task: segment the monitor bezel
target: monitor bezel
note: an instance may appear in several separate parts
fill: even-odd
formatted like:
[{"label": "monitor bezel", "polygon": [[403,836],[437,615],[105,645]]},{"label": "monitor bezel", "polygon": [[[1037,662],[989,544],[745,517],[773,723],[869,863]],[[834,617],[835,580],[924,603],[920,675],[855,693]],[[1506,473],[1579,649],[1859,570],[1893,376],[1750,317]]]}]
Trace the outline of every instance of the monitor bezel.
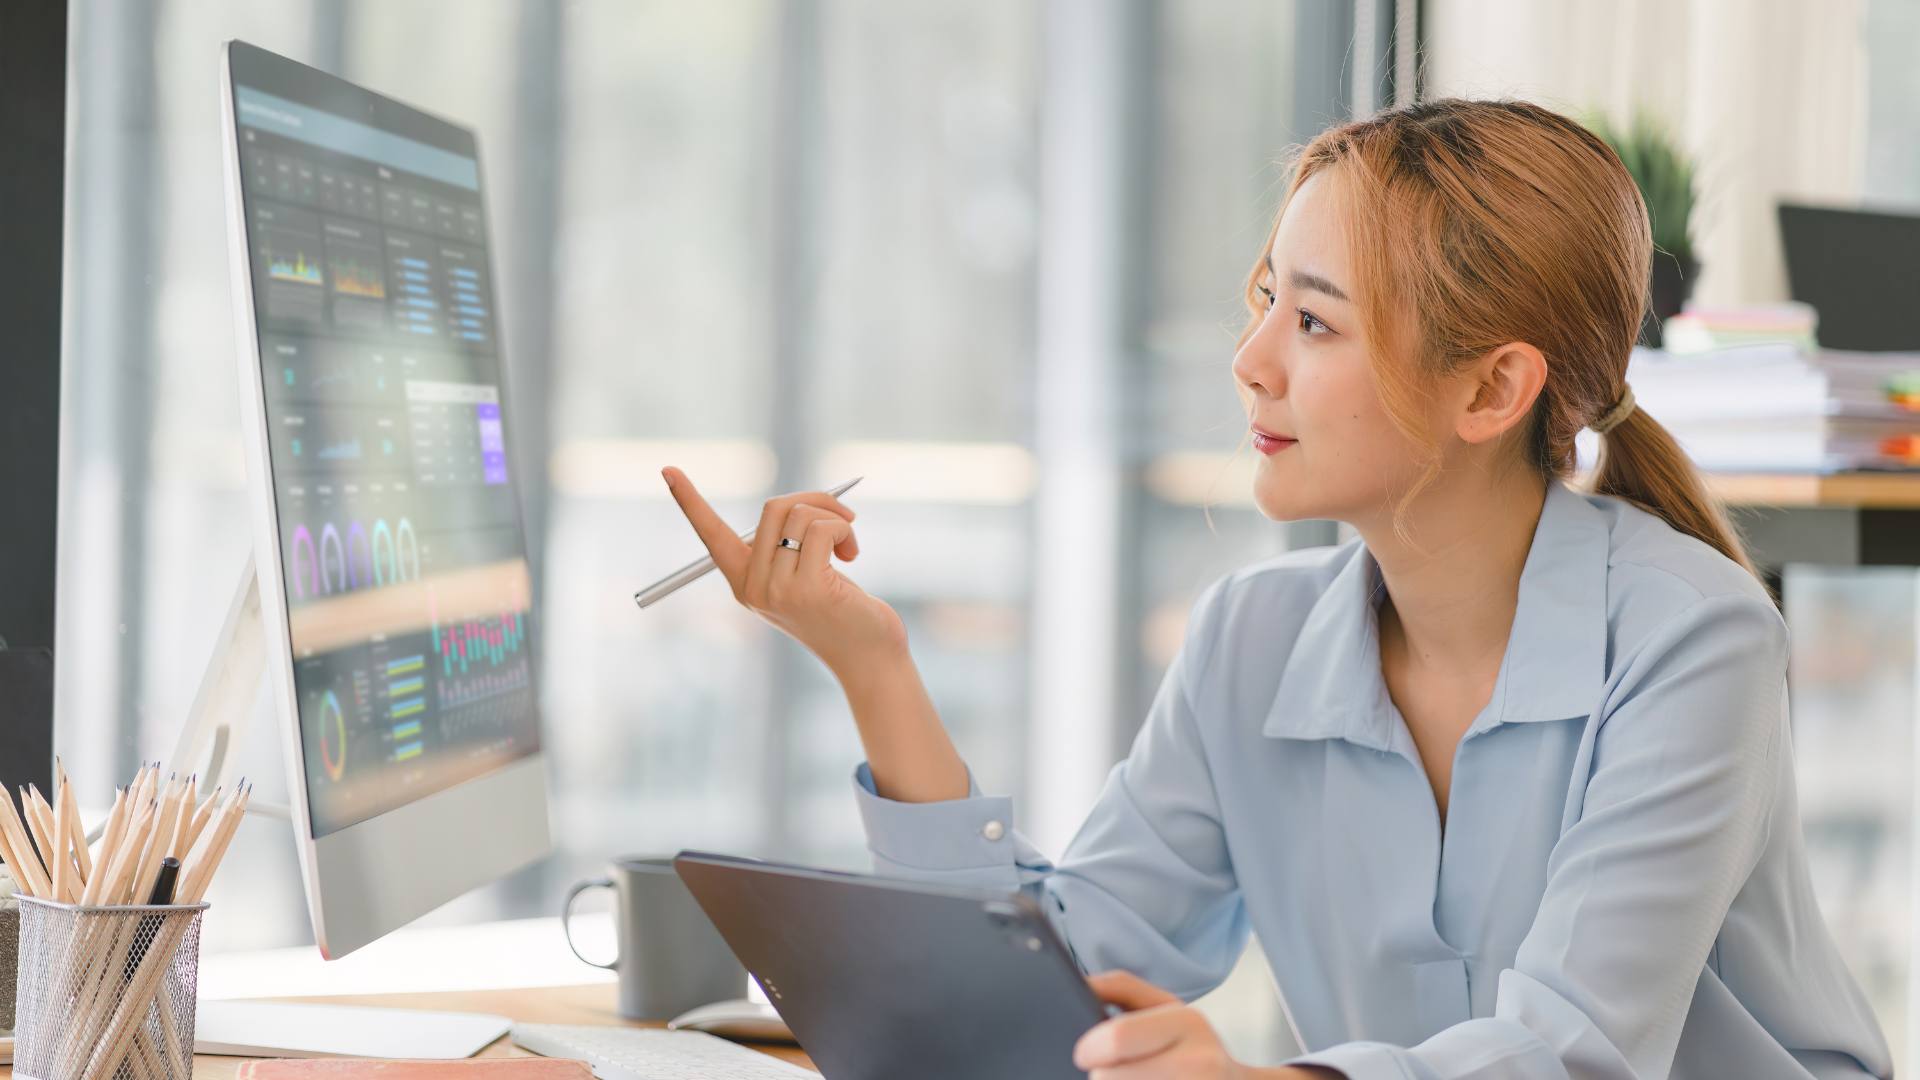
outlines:
[{"label": "monitor bezel", "polygon": [[[552,853],[542,716],[535,696],[535,725],[542,735],[535,749],[499,768],[317,838],[314,832],[294,674],[277,499],[273,485],[266,400],[241,168],[235,87],[240,77],[261,72],[277,84],[303,83],[319,97],[358,108],[378,124],[475,159],[483,221],[490,237],[485,178],[474,131],[235,38],[223,43],[219,64],[230,268],[242,395],[242,430],[253,515],[253,536],[271,699],[281,728],[297,851],[316,944],[325,959],[339,958],[475,888]],[[504,339],[496,312],[495,336],[500,364],[502,413],[509,414]],[[487,245],[488,272],[493,281],[493,245]],[[525,513],[515,498],[524,543]],[[538,642],[529,642],[537,668]]]}]

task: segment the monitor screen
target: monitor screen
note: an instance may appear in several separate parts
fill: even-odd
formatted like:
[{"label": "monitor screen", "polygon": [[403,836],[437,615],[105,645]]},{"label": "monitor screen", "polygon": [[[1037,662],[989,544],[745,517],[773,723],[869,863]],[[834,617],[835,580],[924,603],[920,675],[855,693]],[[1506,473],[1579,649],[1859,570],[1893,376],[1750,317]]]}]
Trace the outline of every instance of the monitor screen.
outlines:
[{"label": "monitor screen", "polygon": [[1920,282],[1920,216],[1909,213],[1780,203],[1777,209],[1792,299],[1810,304],[1816,311],[1816,339],[1823,348],[1872,351],[1920,349],[1920,306],[1915,305],[1916,282]]},{"label": "monitor screen", "polygon": [[235,121],[271,479],[311,832],[320,837],[502,767],[538,750],[531,583],[515,479],[507,454],[512,418],[506,399],[480,169],[471,131],[264,51],[236,45],[231,58]]}]

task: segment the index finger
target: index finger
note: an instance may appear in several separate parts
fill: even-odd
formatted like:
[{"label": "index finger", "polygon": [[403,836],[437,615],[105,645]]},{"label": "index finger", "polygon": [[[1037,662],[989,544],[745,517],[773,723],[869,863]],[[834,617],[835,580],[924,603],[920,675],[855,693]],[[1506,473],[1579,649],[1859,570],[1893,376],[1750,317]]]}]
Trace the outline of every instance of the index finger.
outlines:
[{"label": "index finger", "polygon": [[708,549],[716,565],[737,591],[742,586],[740,581],[752,550],[711,507],[686,476],[676,467],[668,466],[661,471],[672,495],[703,543]]}]

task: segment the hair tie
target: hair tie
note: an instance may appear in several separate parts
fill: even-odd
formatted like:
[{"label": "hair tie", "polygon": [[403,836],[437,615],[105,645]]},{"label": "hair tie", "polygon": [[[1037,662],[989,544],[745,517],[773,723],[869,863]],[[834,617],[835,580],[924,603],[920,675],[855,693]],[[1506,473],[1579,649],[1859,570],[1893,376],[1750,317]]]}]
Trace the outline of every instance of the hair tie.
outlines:
[{"label": "hair tie", "polygon": [[1604,414],[1588,425],[1595,433],[1604,435],[1625,420],[1636,407],[1634,395],[1630,384],[1623,383],[1623,391],[1618,401]]}]

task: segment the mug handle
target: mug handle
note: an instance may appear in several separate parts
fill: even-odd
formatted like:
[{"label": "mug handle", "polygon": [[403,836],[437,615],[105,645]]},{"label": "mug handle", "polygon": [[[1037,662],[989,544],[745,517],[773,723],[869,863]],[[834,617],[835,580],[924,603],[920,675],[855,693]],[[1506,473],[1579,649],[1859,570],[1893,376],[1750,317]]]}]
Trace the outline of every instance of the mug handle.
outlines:
[{"label": "mug handle", "polygon": [[570,920],[575,900],[583,893],[594,888],[614,889],[614,883],[609,877],[579,882],[572,886],[563,905],[562,920],[562,928],[569,947],[577,958],[593,966],[616,971],[619,961],[618,953],[611,962],[600,962],[591,960],[580,953],[571,936],[570,927]]}]

